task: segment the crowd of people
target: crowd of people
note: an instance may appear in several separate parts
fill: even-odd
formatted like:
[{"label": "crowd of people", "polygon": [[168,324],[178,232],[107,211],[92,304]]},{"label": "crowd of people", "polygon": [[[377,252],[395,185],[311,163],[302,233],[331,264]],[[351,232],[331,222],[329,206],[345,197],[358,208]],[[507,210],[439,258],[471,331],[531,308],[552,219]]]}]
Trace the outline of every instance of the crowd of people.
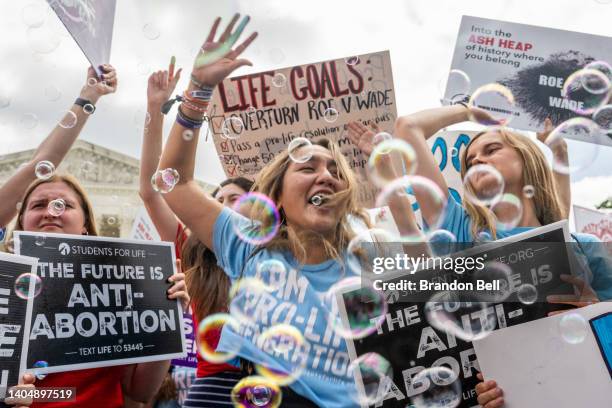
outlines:
[{"label": "crowd of people", "polygon": [[[225,180],[210,196],[194,179],[197,146],[211,96],[216,86],[237,69],[251,63],[240,56],[258,36],[254,32],[236,47],[227,47],[228,41],[236,42],[248,20],[238,24],[239,15],[235,15],[220,35],[220,18],[216,19],[197,58],[165,146],[163,146],[163,107],[171,97],[182,73],[172,65],[149,76],[147,92],[148,122],[143,136],[140,163],[140,196],[162,240],[175,242],[178,272],[171,277],[167,297],[180,300],[185,310],[191,310],[195,326],[210,315],[231,310],[230,287],[241,279],[258,276],[258,265],[270,259],[279,259],[292,271],[297,271],[297,294],[279,289],[268,293],[270,305],[283,305],[289,301],[298,314],[314,318],[293,323],[301,333],[308,333],[313,345],[287,363],[303,357],[303,372],[291,382],[282,384],[282,407],[357,407],[355,383],[351,371],[334,363],[333,356],[348,352],[344,338],[329,332],[324,317],[327,306],[321,295],[339,281],[357,274],[346,266],[346,248],[355,234],[353,224],[371,225],[357,196],[360,181],[335,143],[322,138],[299,148],[309,149],[309,160],[295,161],[289,151],[282,152],[263,168],[253,182],[242,177]],[[444,194],[446,204],[442,221],[431,195],[414,191],[424,222],[452,233],[459,242],[474,242],[483,230],[496,240],[568,218],[570,203],[569,176],[551,171],[542,150],[530,139],[507,128],[488,129],[474,136],[461,156],[461,176],[477,164],[493,166],[504,177],[504,192],[522,197],[525,185],[537,186],[531,198],[521,198],[523,213],[516,227],[500,231],[489,208],[465,199],[460,203],[448,193],[448,185],[426,140],[443,128],[474,118],[474,112],[465,103],[419,111],[397,119],[392,136],[412,145],[419,162],[415,174],[433,181]],[[150,406],[218,407],[232,405],[232,390],[238,382],[254,373],[254,366],[276,367],[271,354],[260,348],[256,335],[228,324],[207,334],[206,342],[219,352],[236,352],[236,357],[224,362],[208,361],[198,353],[196,376],[180,406],[174,392],[162,392],[171,373],[170,360],[48,374],[42,381],[29,373],[22,376],[22,387],[76,387],[77,402],[42,403],[27,401],[5,401],[18,406],[57,408],[71,406],[93,407]],[[93,206],[75,176],[56,174],[44,180],[36,178],[35,166],[45,160],[59,166],[90,117],[80,103],[69,108],[77,118],[77,125],[70,128],[56,126],[30,159],[0,189],[0,225],[7,225],[17,216],[14,230],[98,236]],[[581,295],[549,298],[550,302],[577,307],[612,298],[612,267],[608,258],[587,246],[581,254],[593,274],[562,278],[580,289]],[[279,211],[279,228],[272,239],[259,244],[244,239],[240,232],[250,227],[254,209],[245,205],[242,215],[231,209],[249,191],[267,196]],[[118,76],[113,66],[105,65],[100,79],[91,67],[79,98],[93,105],[118,88]],[[367,157],[374,150],[376,129],[354,121],[348,127],[349,138]],[[484,408],[496,408],[504,405],[503,391],[493,380],[479,376],[478,401]],[[390,209],[401,232],[418,234],[420,229],[411,206],[400,203]],[[171,190],[160,192],[150,180],[159,169],[174,169],[181,177]],[[67,204],[61,216],[47,212],[48,203],[59,198]],[[580,243],[597,242],[596,237],[574,233],[571,238]],[[475,193],[480,187],[477,181],[464,187]],[[314,196],[323,197],[322,204],[313,202]]]}]

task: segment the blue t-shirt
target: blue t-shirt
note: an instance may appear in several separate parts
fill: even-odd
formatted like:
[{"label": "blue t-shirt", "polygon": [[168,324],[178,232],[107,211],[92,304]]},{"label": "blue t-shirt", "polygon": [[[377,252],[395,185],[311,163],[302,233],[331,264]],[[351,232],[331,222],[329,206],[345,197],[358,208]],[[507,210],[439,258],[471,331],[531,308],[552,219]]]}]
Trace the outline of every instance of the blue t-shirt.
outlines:
[{"label": "blue t-shirt", "polygon": [[[283,366],[285,361],[306,361],[306,365],[296,381],[288,385],[296,392],[320,406],[334,408],[358,406],[353,397],[357,395],[353,377],[348,370],[350,360],[344,339],[334,331],[327,317],[329,309],[322,297],[331,286],[347,276],[342,265],[333,259],[314,265],[299,265],[290,253],[262,250],[255,252],[258,247],[240,239],[234,229],[234,224],[251,222],[229,209],[224,208],[216,220],[214,228],[214,249],[219,265],[228,275],[233,282],[240,278],[256,276],[257,265],[264,260],[272,258],[282,260],[286,266],[286,275],[277,279],[275,289],[258,300],[256,309],[257,322],[254,326],[241,325],[241,333],[237,333],[228,325],[224,326],[217,350],[226,352],[240,349],[238,355],[257,364],[265,362],[274,367]],[[277,324],[291,324],[299,330],[308,344],[308,351],[291,355],[293,350],[270,351],[265,352],[256,344],[257,337],[263,330]]]},{"label": "blue t-shirt", "polygon": [[[574,247],[576,254],[579,258],[586,258],[585,263],[589,266],[591,273],[588,279],[591,286],[596,292],[600,300],[608,300],[612,299],[612,256],[608,254],[604,245],[598,238],[590,234],[579,233],[571,235],[580,245]],[[465,210],[453,197],[449,195],[444,220],[440,228],[452,232],[456,237],[458,242],[473,242],[474,240],[471,232],[472,222],[469,216]],[[509,230],[497,231],[497,238],[501,239],[531,230],[535,227],[517,227]]]}]

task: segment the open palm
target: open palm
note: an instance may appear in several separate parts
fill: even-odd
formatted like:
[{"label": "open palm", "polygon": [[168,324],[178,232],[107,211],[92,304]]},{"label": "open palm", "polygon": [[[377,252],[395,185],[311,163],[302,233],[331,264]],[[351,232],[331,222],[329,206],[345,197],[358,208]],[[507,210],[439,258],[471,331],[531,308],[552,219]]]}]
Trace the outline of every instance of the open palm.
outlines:
[{"label": "open palm", "polygon": [[216,18],[206,40],[202,46],[196,58],[193,69],[192,74],[195,80],[206,86],[214,87],[231,73],[238,68],[245,65],[252,65],[251,62],[245,59],[238,59],[238,57],[250,44],[257,36],[257,32],[252,33],[246,40],[234,49],[233,48],[249,20],[248,16],[243,18],[236,30],[232,32],[240,16],[236,13],[226,28],[217,41],[215,41],[215,36],[221,20],[220,17]]},{"label": "open palm", "polygon": [[377,125],[373,124],[371,125],[372,129],[370,129],[364,125],[360,122],[356,121],[353,121],[348,124],[348,136],[352,143],[356,145],[363,153],[365,155],[369,157],[373,150],[375,145],[374,140],[375,134],[381,132]]}]

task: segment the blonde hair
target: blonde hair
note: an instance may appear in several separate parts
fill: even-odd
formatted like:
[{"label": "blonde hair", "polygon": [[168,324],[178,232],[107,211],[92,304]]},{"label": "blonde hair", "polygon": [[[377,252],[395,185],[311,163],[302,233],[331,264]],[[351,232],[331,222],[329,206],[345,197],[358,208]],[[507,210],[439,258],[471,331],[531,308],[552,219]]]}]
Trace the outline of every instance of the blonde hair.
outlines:
[{"label": "blonde hair", "polygon": [[26,210],[28,201],[31,195],[36,188],[43,184],[57,182],[61,182],[66,184],[75,192],[79,199],[79,203],[84,213],[85,219],[85,227],[88,235],[97,236],[98,234],[98,230],[95,221],[94,211],[91,203],[85,191],[76,178],[70,175],[64,174],[55,174],[48,179],[43,180],[37,179],[29,185],[21,201],[21,206],[19,210],[16,223],[13,231],[23,231],[23,216]]},{"label": "blonde hair", "polygon": [[[514,148],[521,158],[523,166],[522,176],[523,184],[535,186],[534,195],[531,199],[535,207],[536,217],[543,226],[563,219],[561,202],[552,172],[542,151],[529,138],[517,133],[502,128],[495,130],[506,144]],[[493,238],[497,238],[495,218],[492,212],[487,207],[474,204],[466,198],[464,193],[463,198],[463,205],[472,222],[472,235],[475,239],[477,234],[486,229],[490,230]],[[466,161],[468,149],[473,142],[487,132],[481,132],[470,141],[461,157],[461,177],[463,180],[470,165]],[[472,185],[465,185],[464,188],[472,190]]]},{"label": "blonde hair", "polygon": [[[336,164],[339,178],[347,183],[347,188],[336,193],[330,200],[330,204],[339,207],[342,213],[331,239],[321,236],[325,251],[329,258],[341,259],[340,253],[348,244],[355,234],[349,224],[348,216],[352,215],[360,219],[369,227],[369,219],[363,209],[358,203],[357,193],[358,189],[358,182],[356,176],[338,147],[327,139],[323,138],[313,143],[329,150]],[[292,161],[287,150],[281,153],[269,164],[262,170],[252,189],[267,196],[278,206],[284,179],[288,168]],[[300,251],[293,255],[298,259],[303,259],[306,254],[305,249],[301,243],[301,238],[292,227],[288,225],[283,209],[279,208],[281,216],[281,226],[274,238],[261,247],[274,250],[284,249]],[[262,205],[252,207],[250,218],[257,220],[264,220],[265,209]]]}]

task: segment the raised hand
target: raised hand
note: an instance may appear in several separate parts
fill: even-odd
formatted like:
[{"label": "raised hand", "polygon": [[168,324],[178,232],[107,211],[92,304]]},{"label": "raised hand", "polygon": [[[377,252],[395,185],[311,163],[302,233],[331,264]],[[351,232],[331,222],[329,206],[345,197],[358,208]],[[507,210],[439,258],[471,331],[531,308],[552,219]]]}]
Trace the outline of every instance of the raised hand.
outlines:
[{"label": "raised hand", "polygon": [[360,122],[356,121],[353,121],[348,124],[348,136],[352,143],[356,145],[363,153],[365,155],[369,157],[373,150],[375,145],[374,142],[374,136],[381,131],[376,124],[372,124],[370,129],[368,128]]},{"label": "raised hand", "polygon": [[232,31],[239,18],[239,14],[235,14],[226,28],[219,38],[215,42],[215,36],[221,20],[220,17],[216,18],[212,27],[196,58],[192,73],[194,79],[204,86],[214,87],[231,73],[238,68],[245,65],[252,65],[252,63],[246,59],[238,59],[238,57],[250,44],[257,36],[257,32],[252,33],[247,39],[234,49],[232,49],[243,31],[250,18],[246,15],[233,33]]},{"label": "raised hand", "polygon": [[174,57],[171,62],[168,70],[162,70],[152,73],[148,79],[147,96],[148,103],[157,106],[163,105],[171,96],[179,80],[182,69],[179,69],[175,74],[174,69]]},{"label": "raised hand", "polygon": [[102,96],[115,92],[118,85],[118,80],[115,68],[108,64],[104,64],[101,68],[104,73],[100,79],[98,79],[95,70],[91,67],[88,68],[87,77],[87,81],[81,91],[80,97],[89,100],[94,103]]}]

